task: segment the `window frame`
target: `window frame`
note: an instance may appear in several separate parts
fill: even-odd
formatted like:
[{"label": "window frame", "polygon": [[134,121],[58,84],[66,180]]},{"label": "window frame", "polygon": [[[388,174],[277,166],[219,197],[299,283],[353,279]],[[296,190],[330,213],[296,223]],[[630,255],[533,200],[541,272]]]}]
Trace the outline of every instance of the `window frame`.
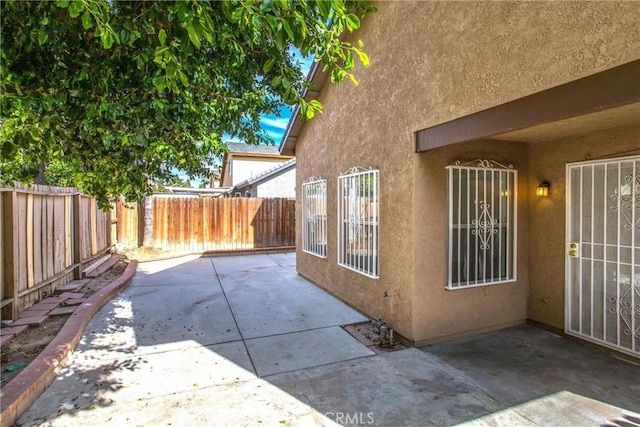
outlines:
[{"label": "window frame", "polygon": [[[303,182],[302,187],[302,219],[302,248],[303,252],[325,259],[327,258],[327,236],[328,232],[327,221],[327,180],[323,178],[311,177]],[[308,219],[308,208],[311,204],[308,202],[309,190],[314,188],[320,188],[324,190],[320,195],[320,200],[316,202],[315,209],[319,208],[324,211],[324,217],[318,221],[318,214],[314,214],[313,229],[312,231],[311,222]],[[311,232],[317,237],[316,242],[309,242],[308,239]],[[319,223],[320,234],[315,234]]]},{"label": "window frame", "polygon": [[[337,255],[338,265],[373,279],[378,279],[380,275],[379,261],[380,225],[380,170],[372,167],[367,168],[353,167],[337,177],[337,242],[338,246]],[[356,194],[355,188],[360,188],[362,193],[363,185],[367,186],[368,196],[364,197],[360,194]],[[373,180],[373,184],[363,184],[365,176]],[[363,205],[363,199],[369,199],[368,204],[365,200]],[[349,211],[358,211],[354,215]],[[366,239],[366,246],[361,242]],[[366,247],[366,253],[362,253]],[[344,195],[346,189],[348,194]]]},{"label": "window frame", "polygon": [[[517,278],[518,221],[517,196],[518,179],[517,170],[511,165],[506,166],[496,161],[478,159],[464,164],[458,162],[445,168],[447,173],[447,275],[445,289],[454,290],[516,282]],[[462,181],[466,175],[466,188]],[[475,194],[476,200],[470,200]]]}]

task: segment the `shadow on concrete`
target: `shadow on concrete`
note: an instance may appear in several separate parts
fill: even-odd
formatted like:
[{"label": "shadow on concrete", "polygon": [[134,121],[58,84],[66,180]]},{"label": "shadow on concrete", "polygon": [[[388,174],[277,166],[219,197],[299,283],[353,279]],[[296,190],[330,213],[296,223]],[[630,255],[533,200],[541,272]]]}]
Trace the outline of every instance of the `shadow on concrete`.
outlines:
[{"label": "shadow on concrete", "polygon": [[[110,302],[89,325],[71,363],[18,422],[23,425],[80,425],[103,423],[145,425],[276,424],[343,425],[453,425],[466,422],[489,426],[502,419],[525,425],[567,425],[599,419],[601,425],[640,416],[608,405],[637,411],[640,400],[640,366],[613,355],[561,337],[530,324],[434,346],[375,355],[339,327],[367,319],[296,275],[293,253],[212,258],[190,257],[140,265],[135,282],[122,294]],[[578,418],[557,418],[579,410]]]}]

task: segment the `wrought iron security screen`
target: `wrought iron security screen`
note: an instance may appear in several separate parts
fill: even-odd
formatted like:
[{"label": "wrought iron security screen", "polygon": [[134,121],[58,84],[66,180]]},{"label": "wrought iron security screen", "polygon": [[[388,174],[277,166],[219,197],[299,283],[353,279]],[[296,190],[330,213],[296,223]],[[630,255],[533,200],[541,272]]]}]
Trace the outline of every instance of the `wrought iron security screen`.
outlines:
[{"label": "wrought iron security screen", "polygon": [[640,155],[626,158],[567,165],[567,266],[565,329],[567,333],[640,357]]},{"label": "wrought iron security screen", "polygon": [[378,223],[379,207],[379,170],[352,168],[338,178],[338,264],[342,266],[373,278],[379,278],[378,263],[379,231]]},{"label": "wrought iron security screen", "polygon": [[303,251],[323,258],[327,256],[327,203],[326,198],[327,184],[326,180],[313,177],[302,184],[302,237]]},{"label": "wrought iron security screen", "polygon": [[456,289],[516,281],[517,171],[510,166],[504,166],[496,162],[485,160],[477,160],[469,163],[474,166],[466,166],[459,163],[447,167],[448,207],[448,274],[447,289]]}]

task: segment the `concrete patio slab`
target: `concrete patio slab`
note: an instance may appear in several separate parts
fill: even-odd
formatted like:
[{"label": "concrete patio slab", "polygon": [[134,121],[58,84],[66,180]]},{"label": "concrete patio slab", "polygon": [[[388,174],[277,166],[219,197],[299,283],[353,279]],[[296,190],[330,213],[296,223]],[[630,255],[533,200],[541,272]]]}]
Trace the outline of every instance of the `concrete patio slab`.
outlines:
[{"label": "concrete patio slab", "polygon": [[332,327],[246,340],[247,347],[260,377],[291,371],[334,363],[342,361],[376,355],[372,351],[365,347],[340,327]]},{"label": "concrete patio slab", "polygon": [[[362,322],[368,319],[297,275],[284,271],[282,267],[275,266],[263,265],[259,268],[248,270],[233,276],[229,275],[220,279],[241,332],[245,339],[319,328]],[[214,266],[219,261],[214,258]]]},{"label": "concrete patio slab", "polygon": [[184,284],[197,285],[195,284],[206,285],[217,284],[217,280],[210,259],[194,255],[174,259],[142,263],[135,278],[139,286],[144,286],[165,285],[174,287],[178,287]]},{"label": "concrete patio slab", "polygon": [[610,405],[569,392],[564,391],[543,397],[464,423],[459,426],[471,427],[502,426],[584,426],[590,425],[597,426],[631,426],[638,425],[640,415],[627,410]]},{"label": "concrete patio slab", "polygon": [[426,347],[420,350],[439,358],[443,362],[463,370],[470,380],[482,385],[483,389],[495,399],[507,406],[515,405],[565,390],[583,396],[600,400],[612,405],[640,412],[640,364],[621,360],[609,353],[589,347],[584,343],[569,339],[532,325],[523,325],[503,330]]},{"label": "concrete patio slab", "polygon": [[58,412],[37,418],[31,410],[20,419],[20,425],[25,427],[38,426],[61,427],[84,427],[88,425],[123,426],[135,425],[144,426],[272,426],[333,426],[337,425],[321,413],[292,396],[263,380],[255,379],[250,381],[206,388],[198,388],[189,392],[145,398],[124,404],[116,404],[112,402],[97,403],[88,410],[78,410],[68,403],[58,406]]},{"label": "concrete patio slab", "polygon": [[151,286],[145,285],[135,286],[140,282],[134,281],[133,285],[117,298],[105,306],[106,315],[90,324],[84,339],[79,346],[79,350],[93,352],[93,357],[102,358],[115,353],[131,354],[153,353],[161,350],[165,344],[191,342],[195,345],[208,345],[240,340],[241,338],[230,310],[218,285],[214,286],[187,285],[181,286]]},{"label": "concrete patio slab", "polygon": [[75,411],[87,410],[96,405],[123,405],[156,397],[187,393],[218,385],[231,384],[256,378],[254,374],[239,366],[209,347],[190,347],[143,355],[133,355],[108,361],[74,357],[69,365],[63,368],[53,386],[57,392],[54,396],[46,392],[31,411],[31,417],[44,418],[48,416],[50,408],[56,406],[58,411],[71,407]]},{"label": "concrete patio slab", "polygon": [[278,253],[270,254],[271,259],[279,265],[288,270],[292,272],[297,274],[296,269],[296,257],[294,251],[289,253]]},{"label": "concrete patio slab", "polygon": [[258,270],[265,268],[273,267],[276,265],[273,260],[272,254],[257,254],[259,255],[227,256],[213,257],[211,258],[217,274],[221,279],[230,275],[234,278],[238,278],[242,277],[242,273],[249,271]]},{"label": "concrete patio slab", "polygon": [[500,405],[484,393],[480,387],[466,380],[463,373],[416,349],[409,349],[361,359],[271,376],[268,381],[284,390],[323,413],[344,414],[359,414],[374,421],[375,425],[386,426],[440,426],[451,425],[481,416],[500,409]]},{"label": "concrete patio slab", "polygon": [[166,287],[144,286],[140,288],[132,287],[130,293],[124,294],[132,304],[134,326],[138,345],[149,347],[159,344],[189,340],[193,340],[203,345],[208,345],[238,340],[241,338],[228,305],[218,283],[205,286],[186,284],[180,286]]},{"label": "concrete patio slab", "polygon": [[[236,368],[241,368],[250,374],[250,376],[255,377],[256,375],[255,369],[252,361],[247,351],[246,345],[241,341],[236,341],[227,343],[212,345],[206,348],[233,363]],[[231,372],[225,372],[223,378],[232,378]],[[239,380],[239,377],[235,378]]]},{"label": "concrete patio slab", "polygon": [[362,316],[289,271],[285,264],[290,258],[270,255],[209,258],[186,258],[145,265],[130,288],[105,306],[89,325],[71,363],[21,418],[17,425],[83,426],[88,425],[331,425],[335,422],[344,425],[445,426],[468,422],[479,426],[515,425],[588,425],[597,419],[607,426],[614,417],[629,426],[640,419],[637,408],[640,397],[640,365],[528,325],[434,346],[375,354],[337,325],[364,320]]}]

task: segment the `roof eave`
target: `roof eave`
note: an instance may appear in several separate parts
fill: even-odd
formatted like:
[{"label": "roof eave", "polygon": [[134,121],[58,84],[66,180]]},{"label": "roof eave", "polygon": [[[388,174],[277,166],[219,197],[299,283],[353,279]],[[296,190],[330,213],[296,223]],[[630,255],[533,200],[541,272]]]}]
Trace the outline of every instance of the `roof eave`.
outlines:
[{"label": "roof eave", "polygon": [[[301,118],[299,105],[296,105],[288,124],[284,135],[279,146],[280,155],[294,156],[297,140],[302,131],[305,122]],[[320,62],[314,62],[307,76],[307,80],[311,82],[311,89],[305,91],[303,97],[307,102],[318,97],[326,81],[328,72],[322,70]]]}]

